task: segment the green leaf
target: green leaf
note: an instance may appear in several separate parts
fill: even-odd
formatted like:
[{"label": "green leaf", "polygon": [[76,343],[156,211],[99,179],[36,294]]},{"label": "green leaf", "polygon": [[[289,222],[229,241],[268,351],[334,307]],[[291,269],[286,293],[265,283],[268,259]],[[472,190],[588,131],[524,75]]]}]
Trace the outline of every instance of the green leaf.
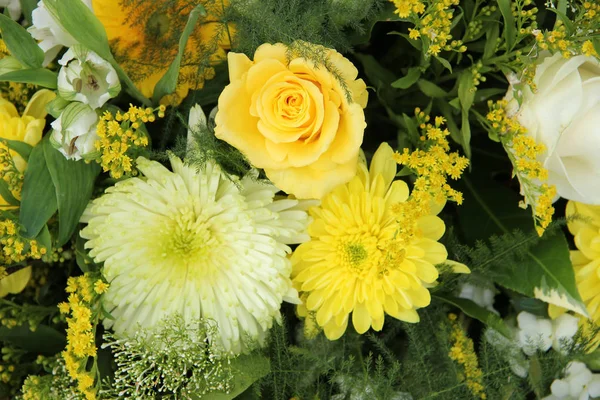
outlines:
[{"label": "green leaf", "polygon": [[449,61],[441,57],[435,56],[435,59],[447,69],[448,69],[451,74],[453,70],[451,65]]},{"label": "green leaf", "polygon": [[27,143],[19,141],[0,138],[0,141],[4,142],[10,149],[16,152],[26,161],[27,161],[34,147]]},{"label": "green leaf", "polygon": [[233,375],[233,388],[230,393],[212,392],[201,396],[196,396],[196,399],[209,400],[228,400],[233,399],[244,391],[256,381],[265,376],[270,372],[270,360],[266,357],[260,354],[250,354],[248,355],[242,355],[232,360],[231,364]]},{"label": "green leaf", "polygon": [[36,237],[35,239],[39,245],[47,249],[48,252],[50,252],[52,248],[52,240],[49,229],[47,225],[44,225],[44,226],[40,232]]},{"label": "green leaf", "polygon": [[65,336],[53,328],[45,325],[39,325],[36,330],[32,332],[29,328],[28,324],[14,327],[15,328],[0,327],[0,341],[5,341],[30,352],[35,353],[39,353],[49,355],[53,355],[63,350],[66,345],[66,340]]},{"label": "green leaf", "polygon": [[10,54],[18,60],[23,65],[30,68],[40,68],[44,60],[44,53],[43,51],[25,28],[5,15],[0,14],[0,29],[2,32],[2,37]]},{"label": "green leaf", "polygon": [[405,76],[391,83],[391,86],[395,88],[406,89],[413,85],[420,78],[421,74],[421,69],[418,67],[411,67],[408,71]]},{"label": "green leaf", "polygon": [[417,82],[418,86],[423,93],[428,96],[432,98],[440,98],[447,97],[448,93],[432,82],[422,79]]},{"label": "green leaf", "polygon": [[486,41],[484,50],[483,59],[486,60],[494,56],[496,52],[496,50],[498,43],[497,39],[499,38],[499,26],[497,23],[493,23],[486,31]]},{"label": "green leaf", "polygon": [[548,7],[547,10],[556,14],[557,14],[557,20],[559,20],[563,22],[565,27],[567,31],[567,34],[570,35],[576,32],[576,28],[575,24],[571,21],[564,11],[560,11],[559,9],[556,9]]},{"label": "green leaf", "polygon": [[57,74],[54,72],[47,69],[38,68],[36,69],[26,69],[8,72],[0,75],[0,81],[8,81],[13,82],[28,83],[44,87],[50,89],[57,89]]},{"label": "green leaf", "polygon": [[86,240],[82,238],[78,233],[76,237],[76,241],[75,252],[77,264],[83,273],[93,271],[99,270],[97,266],[89,255],[87,251],[84,246],[86,242]]},{"label": "green leaf", "polygon": [[498,6],[502,14],[504,21],[504,30],[503,34],[508,48],[510,50],[512,49],[515,43],[516,39],[516,24],[515,19],[512,13],[511,0],[498,0]]},{"label": "green leaf", "polygon": [[546,391],[546,388],[544,384],[544,375],[541,363],[537,355],[535,354],[530,358],[529,367],[529,381],[538,399],[541,399]]},{"label": "green leaf", "polygon": [[[57,210],[57,202],[54,185],[47,167],[42,144],[38,144],[32,151],[29,159],[27,168],[25,172],[20,210],[19,221],[23,230],[21,233],[24,237],[32,239],[38,235],[47,222]],[[44,138],[43,142],[49,141]]]},{"label": "green leaf", "polygon": [[[569,256],[568,244],[563,234],[559,231],[547,231],[541,240],[526,251],[518,263],[498,266],[489,270],[489,276],[497,283],[516,292],[568,309],[587,316],[587,311],[577,289],[573,268]],[[496,183],[489,177],[472,174],[461,179],[465,205],[459,208],[459,216],[465,237],[472,243],[478,240],[484,240],[493,235],[509,234],[516,229],[529,235],[532,240],[537,239],[529,211],[518,208],[520,195]],[[514,245],[521,246],[522,242]]]},{"label": "green leaf", "polygon": [[194,30],[200,16],[206,16],[206,9],[199,3],[190,13],[185,27],[179,41],[178,53],[168,69],[155,86],[153,94],[153,103],[158,104],[160,100],[164,96],[175,92],[180,70],[181,61],[190,35]]},{"label": "green leaf", "polygon": [[439,294],[434,294],[433,297],[452,305],[458,308],[467,315],[478,320],[488,326],[492,328],[508,338],[512,337],[511,331],[501,318],[492,312],[478,305],[471,300],[458,298]]},{"label": "green leaf", "polygon": [[461,73],[460,77],[458,81],[458,95],[459,99],[462,109],[468,111],[471,107],[474,101],[476,89],[474,83],[473,78],[473,74],[469,68]]},{"label": "green leaf", "polygon": [[54,149],[49,141],[47,139],[42,143],[49,172],[54,185],[58,208],[59,233],[56,239],[56,246],[60,247],[68,241],[76,230],[79,220],[89,201],[92,195],[95,180],[100,172],[100,167],[96,162],[87,163],[83,160],[75,161],[66,159],[58,150]]},{"label": "green leaf", "polygon": [[469,117],[469,111],[463,109],[461,112],[462,119],[461,132],[461,144],[465,153],[468,158],[471,158],[471,151],[470,147],[471,133]]}]

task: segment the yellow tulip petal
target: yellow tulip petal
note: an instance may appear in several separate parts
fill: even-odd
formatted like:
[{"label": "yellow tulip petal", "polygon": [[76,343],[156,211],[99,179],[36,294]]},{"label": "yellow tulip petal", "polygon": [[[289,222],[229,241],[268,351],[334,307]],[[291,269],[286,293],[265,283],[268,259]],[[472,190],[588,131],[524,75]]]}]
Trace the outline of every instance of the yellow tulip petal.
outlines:
[{"label": "yellow tulip petal", "polygon": [[56,96],[55,92],[47,89],[43,89],[36,92],[31,98],[29,102],[24,111],[23,116],[30,116],[37,119],[43,119],[47,116],[46,106],[50,101],[54,100]]},{"label": "yellow tulip petal", "polygon": [[32,272],[32,268],[29,266],[9,275],[1,280],[0,281],[0,298],[5,296],[9,294],[16,294],[21,292],[25,288],[31,277]]}]

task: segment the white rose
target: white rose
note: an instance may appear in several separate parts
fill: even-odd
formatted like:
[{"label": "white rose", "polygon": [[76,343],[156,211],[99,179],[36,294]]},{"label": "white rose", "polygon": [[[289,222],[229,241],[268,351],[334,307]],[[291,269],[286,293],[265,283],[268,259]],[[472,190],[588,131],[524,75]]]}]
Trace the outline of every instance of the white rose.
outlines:
[{"label": "white rose", "polygon": [[[27,29],[33,38],[39,41],[38,45],[45,52],[44,66],[48,65],[53,60],[54,60],[63,46],[70,47],[78,43],[54,18],[45,6],[43,1],[39,1],[36,8],[32,11],[32,26]],[[92,9],[91,0],[81,0],[88,8]]]},{"label": "white rose", "polygon": [[115,97],[121,91],[121,86],[116,72],[112,66],[93,51],[91,51],[80,45],[73,45],[58,62],[62,66],[58,75],[58,91],[61,97],[69,101],[78,101],[87,104],[93,109],[100,108],[111,98]]},{"label": "white rose", "polygon": [[98,154],[94,144],[99,138],[96,132],[98,120],[98,115],[86,104],[76,102],[68,105],[57,119],[51,125],[53,129],[50,139],[52,145],[56,148],[68,159],[80,160],[82,158],[93,158]]},{"label": "white rose", "polygon": [[559,196],[588,204],[600,204],[600,116],[600,62],[594,57],[576,56],[566,60],[558,53],[552,56],[542,56],[541,62],[537,67],[534,81],[538,90],[533,93],[527,85],[522,91],[515,91],[511,85],[507,94],[509,116],[515,116],[520,123],[536,141],[545,145],[547,150],[539,160],[549,172],[548,184],[555,185]]}]

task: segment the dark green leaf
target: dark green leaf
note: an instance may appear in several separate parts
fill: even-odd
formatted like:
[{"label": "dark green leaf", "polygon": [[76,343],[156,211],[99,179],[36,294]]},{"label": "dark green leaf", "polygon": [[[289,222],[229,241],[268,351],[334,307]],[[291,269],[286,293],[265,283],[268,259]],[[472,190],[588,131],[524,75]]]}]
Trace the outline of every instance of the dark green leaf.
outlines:
[{"label": "dark green leaf", "polygon": [[511,50],[515,44],[516,38],[516,24],[515,19],[512,13],[511,0],[498,0],[498,6],[502,14],[504,21],[504,33],[503,33],[508,49]]},{"label": "dark green leaf", "polygon": [[473,103],[475,96],[476,89],[474,83],[473,78],[473,74],[469,68],[461,73],[460,77],[458,81],[458,95],[459,99],[462,109],[468,111],[471,107]]},{"label": "dark green leaf", "polygon": [[37,69],[25,69],[8,72],[0,75],[0,81],[8,81],[13,82],[28,83],[44,87],[50,89],[57,89],[57,74],[54,72],[47,69],[39,68]]},{"label": "dark green leaf", "polygon": [[468,158],[471,158],[471,151],[470,147],[471,133],[469,117],[469,111],[463,109],[461,113],[462,118],[461,133],[461,144],[465,153]]},{"label": "dark green leaf", "polygon": [[492,23],[486,32],[486,39],[483,57],[484,61],[495,55],[498,43],[499,33],[499,25],[496,23]]},{"label": "dark green leaf", "polygon": [[564,23],[564,25],[567,31],[567,34],[570,35],[576,32],[576,28],[575,24],[571,21],[564,11],[560,11],[560,10],[548,7],[547,10],[556,14],[557,14],[557,19]]},{"label": "dark green leaf", "polygon": [[[23,229],[22,235],[32,239],[37,236],[50,218],[57,211],[57,202],[54,185],[47,167],[42,144],[38,144],[32,151],[29,159],[28,166],[25,172],[20,211],[19,221]],[[42,143],[49,141],[45,138]]]},{"label": "dark green leaf", "polygon": [[411,67],[408,71],[405,76],[391,83],[391,86],[395,88],[406,89],[413,85],[421,76],[421,71],[419,67]]},{"label": "dark green leaf", "polygon": [[25,28],[7,16],[0,14],[0,29],[2,32],[2,37],[10,54],[18,60],[23,65],[30,68],[40,68],[44,60],[44,53],[37,43],[27,31]]},{"label": "dark green leaf", "polygon": [[56,354],[65,348],[66,344],[65,336],[56,330],[46,325],[39,325],[36,330],[32,332],[27,324],[12,328],[0,327],[0,340],[5,341],[30,352],[51,355]]},{"label": "dark green leaf", "polygon": [[206,11],[202,4],[199,4],[189,13],[188,20],[179,41],[178,53],[168,69],[155,86],[153,94],[153,103],[158,104],[160,100],[164,96],[175,92],[179,75],[181,61],[190,35],[194,30],[199,18],[206,16]]},{"label": "dark green leaf", "polygon": [[492,312],[478,305],[471,300],[458,298],[439,294],[434,294],[433,297],[459,308],[462,311],[469,316],[476,319],[499,332],[508,338],[512,338],[512,332],[500,317]]},{"label": "dark green leaf", "polygon": [[539,399],[543,398],[546,388],[544,384],[544,380],[542,367],[538,356],[534,354],[530,359],[529,366],[529,381],[536,395]]},{"label": "dark green leaf", "polygon": [[84,247],[86,240],[82,238],[78,233],[76,239],[76,245],[75,249],[76,261],[79,267],[83,273],[93,271],[98,269],[97,265],[96,265],[91,257],[90,258],[88,252]]},{"label": "dark green leaf", "polygon": [[441,57],[435,56],[435,59],[451,73],[452,73],[453,70],[451,65],[449,61]]},{"label": "dark green leaf", "polygon": [[78,225],[81,216],[91,197],[95,180],[100,172],[100,168],[98,164],[94,162],[88,163],[82,160],[76,161],[68,160],[46,140],[42,143],[49,172],[55,188],[55,195],[57,200],[59,219],[59,231],[56,241],[56,246],[60,247],[70,239]]},{"label": "dark green leaf", "polygon": [[[514,263],[504,263],[488,270],[489,277],[500,285],[529,297],[533,297],[558,306],[567,308],[583,315],[588,315],[577,289],[573,268],[569,256],[568,244],[562,232],[558,231],[545,232],[543,237],[529,249],[524,251],[523,257]],[[472,175],[462,177],[464,204],[459,210],[459,216],[465,237],[472,243],[478,240],[485,240],[493,235],[510,234],[515,228],[528,235],[531,241],[537,240],[530,212],[518,207],[520,196],[516,193],[497,184],[491,179],[480,175]],[[519,242],[515,246],[521,246],[527,243]],[[477,171],[477,164],[473,170]]]}]

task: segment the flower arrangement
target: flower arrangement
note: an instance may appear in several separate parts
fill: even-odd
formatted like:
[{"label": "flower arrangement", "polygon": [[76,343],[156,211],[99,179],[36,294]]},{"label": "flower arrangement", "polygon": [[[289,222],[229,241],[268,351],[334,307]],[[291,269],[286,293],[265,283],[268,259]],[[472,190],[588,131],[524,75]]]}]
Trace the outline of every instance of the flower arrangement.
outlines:
[{"label": "flower arrangement", "polygon": [[0,400],[191,399],[359,400],[462,399],[600,400],[600,3],[577,0],[0,0],[0,368]]}]

